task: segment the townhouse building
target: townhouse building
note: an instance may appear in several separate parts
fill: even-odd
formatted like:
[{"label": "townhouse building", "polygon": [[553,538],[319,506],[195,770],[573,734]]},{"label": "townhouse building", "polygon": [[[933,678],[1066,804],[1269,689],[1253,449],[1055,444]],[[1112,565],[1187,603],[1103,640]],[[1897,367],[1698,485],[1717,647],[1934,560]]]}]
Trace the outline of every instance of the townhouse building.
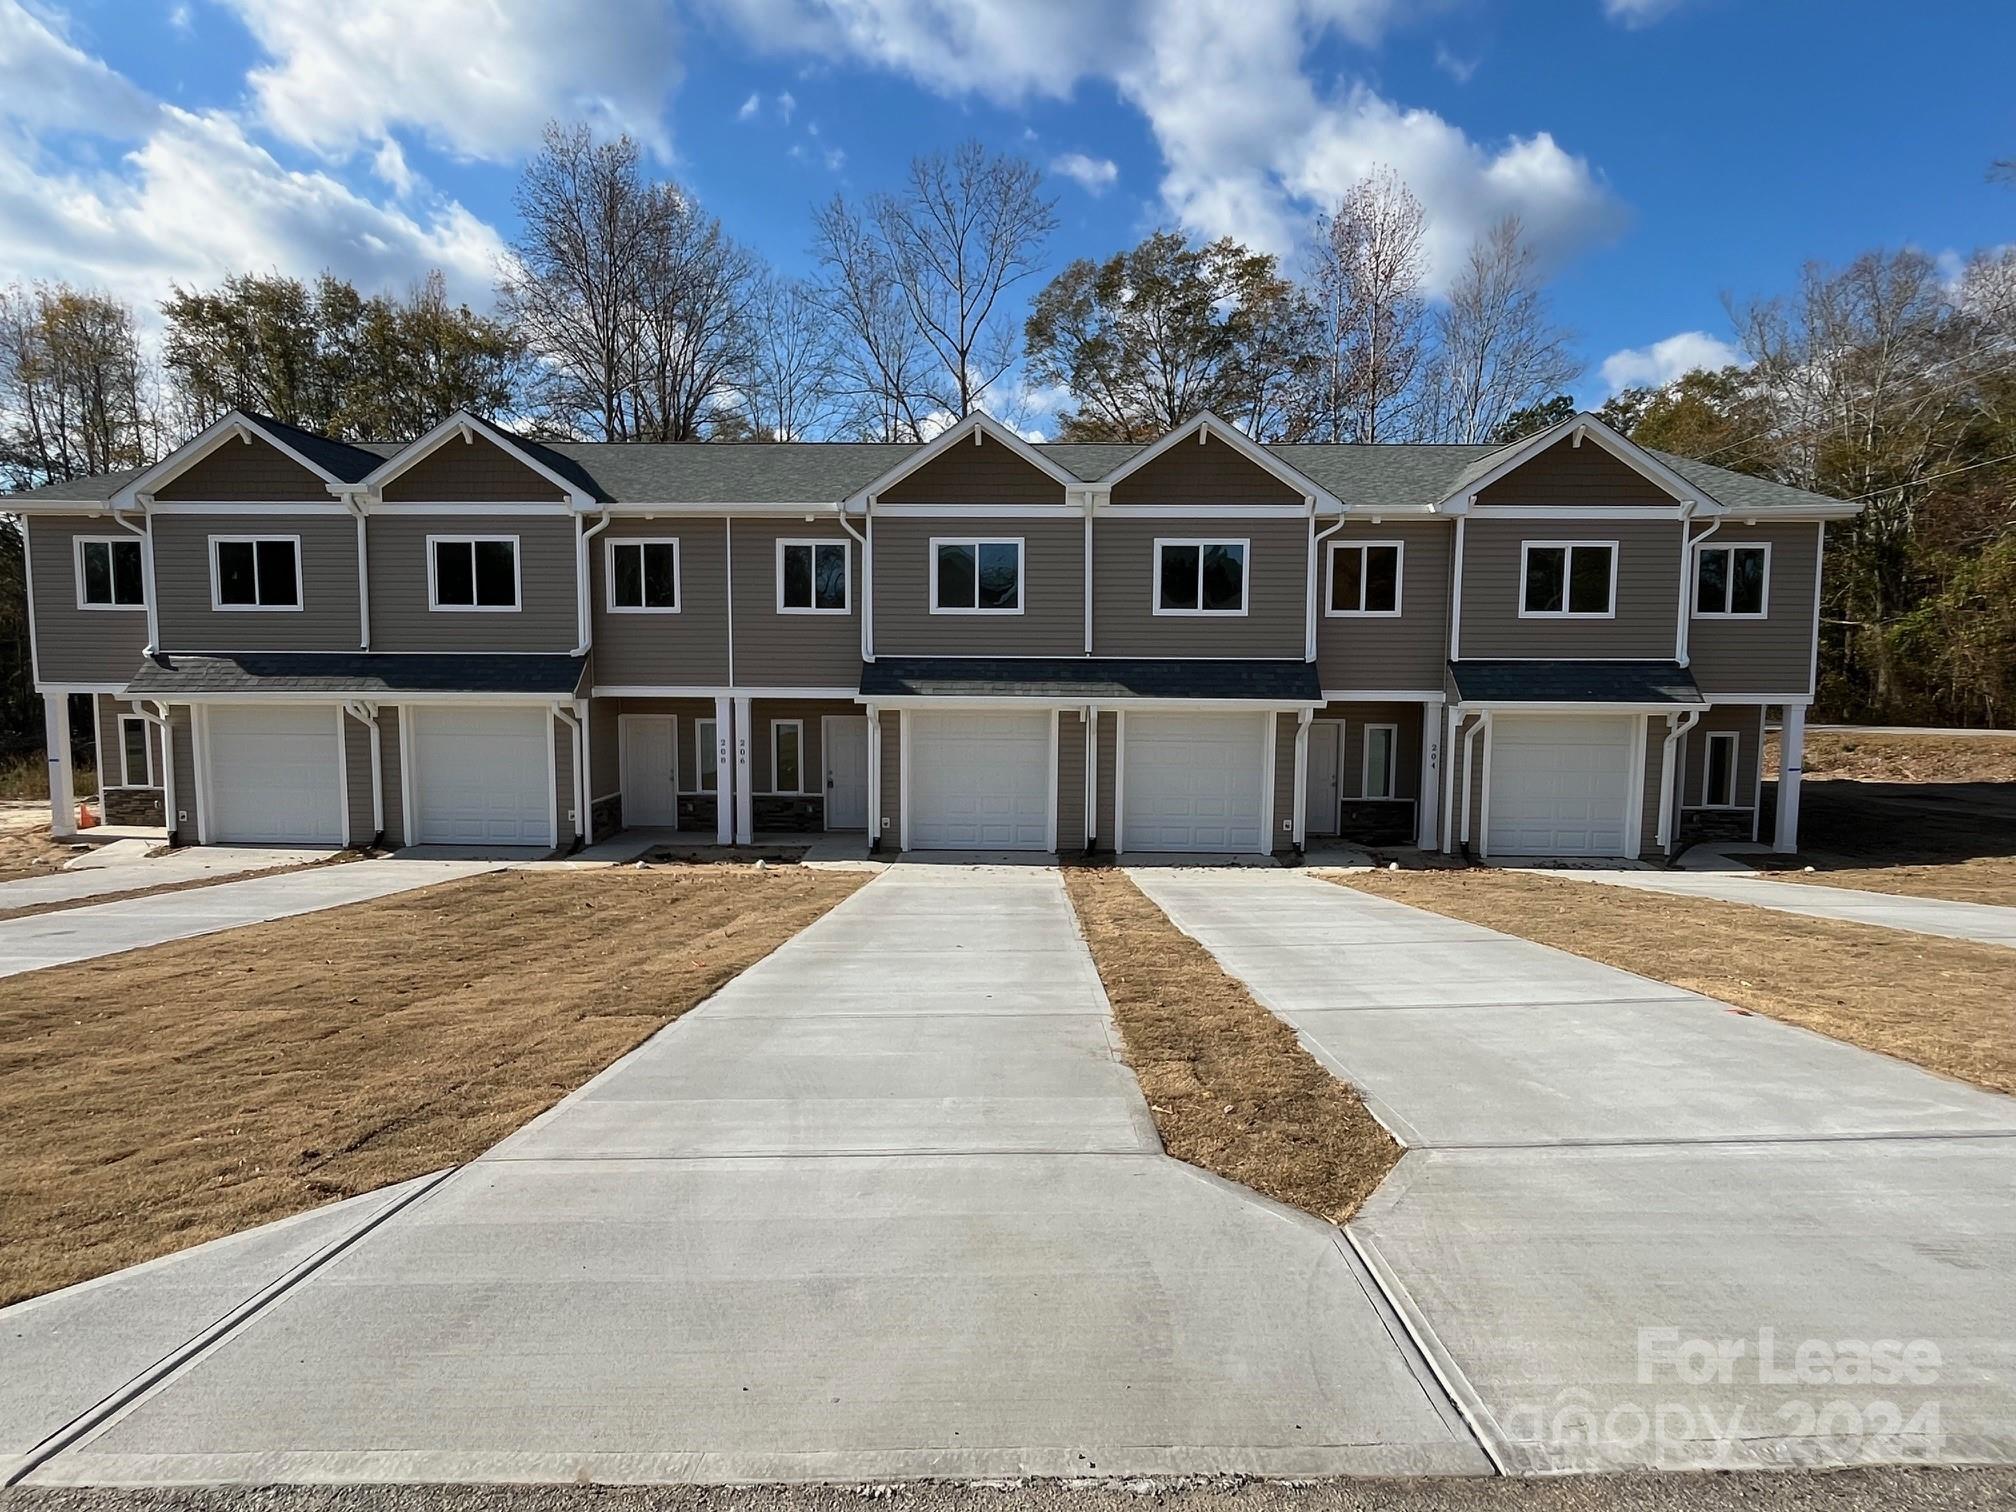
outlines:
[{"label": "townhouse building", "polygon": [[347,445],[240,411],[144,471],[58,483],[6,501],[26,521],[35,684],[47,701],[54,821],[72,822],[67,698],[92,697],[106,817],[165,827],[178,842],[570,847],[633,826],[677,828],[725,845],[775,831],[861,831],[878,850],[1284,853],[1332,838],[1486,855],[1659,855],[1701,836],[1759,837],[1765,724],[1782,722],[1785,762],[1770,839],[1795,847],[1804,714],[1814,695],[1822,531],[1857,506],[1641,448],[1584,414],[1514,446],[1263,446],[1209,414],[1148,445],[1032,444],[978,415],[922,446],[833,443],[661,445],[538,443],[466,414],[407,444]]}]

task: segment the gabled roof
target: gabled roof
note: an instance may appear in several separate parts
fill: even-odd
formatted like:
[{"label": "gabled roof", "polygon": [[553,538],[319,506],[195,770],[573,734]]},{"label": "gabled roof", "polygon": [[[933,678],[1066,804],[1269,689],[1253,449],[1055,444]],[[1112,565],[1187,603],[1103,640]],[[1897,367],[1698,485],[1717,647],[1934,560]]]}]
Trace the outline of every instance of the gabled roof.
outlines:
[{"label": "gabled roof", "polygon": [[1529,461],[1560,443],[1580,444],[1584,440],[1594,441],[1618,460],[1673,496],[1676,502],[1689,508],[1721,512],[1716,500],[1667,466],[1659,457],[1608,427],[1596,415],[1581,412],[1524,440],[1479,457],[1461,469],[1452,488],[1436,507],[1458,512],[1467,507],[1469,499]]},{"label": "gabled roof", "polygon": [[135,503],[139,495],[153,493],[226,444],[256,439],[272,446],[329,485],[353,482],[379,460],[370,452],[308,432],[253,412],[233,409],[151,467],[129,475],[116,492],[105,496],[125,507]]},{"label": "gabled roof", "polygon": [[1252,440],[1242,431],[1207,410],[1153,444],[1141,449],[1098,479],[1102,488],[1110,490],[1115,484],[1184,442],[1207,435],[1227,445],[1289,488],[1315,500],[1318,505],[1336,507],[1341,503],[1332,493],[1272,449]]},{"label": "gabled roof", "polygon": [[977,441],[983,436],[1000,444],[1064,488],[1082,487],[1084,480],[984,412],[974,411],[930,442],[913,449],[878,476],[849,495],[845,501],[852,507],[891,487],[932,460],[970,439]]},{"label": "gabled roof", "polygon": [[579,508],[600,501],[593,479],[575,464],[540,444],[528,442],[492,423],[465,411],[457,411],[412,444],[394,453],[357,482],[360,488],[380,493],[387,484],[444,445],[480,435],[549,481]]}]

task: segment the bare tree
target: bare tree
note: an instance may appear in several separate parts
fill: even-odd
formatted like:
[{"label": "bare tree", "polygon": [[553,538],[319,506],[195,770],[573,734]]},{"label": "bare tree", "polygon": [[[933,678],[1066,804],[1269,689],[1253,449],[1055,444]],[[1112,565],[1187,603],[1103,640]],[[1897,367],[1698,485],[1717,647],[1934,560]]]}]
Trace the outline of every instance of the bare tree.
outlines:
[{"label": "bare tree", "polygon": [[632,399],[633,429],[639,439],[674,442],[701,439],[718,413],[736,404],[755,363],[754,311],[762,285],[762,268],[755,256],[726,236],[717,220],[704,214],[693,201],[672,187],[669,212],[653,222],[657,235],[644,269],[637,323],[636,380]]},{"label": "bare tree", "polygon": [[157,415],[159,375],[143,352],[132,309],[109,295],[79,290],[60,283],[0,289],[0,475],[12,489],[141,465],[161,454]]},{"label": "bare tree", "polygon": [[1516,411],[1544,401],[1575,381],[1583,366],[1570,350],[1571,333],[1552,322],[1532,253],[1517,216],[1507,216],[1478,238],[1435,320],[1438,348],[1428,377],[1423,436],[1473,445],[1489,441]]},{"label": "bare tree", "polygon": [[758,437],[782,441],[823,437],[834,428],[842,409],[838,375],[840,363],[839,341],[832,315],[814,291],[799,281],[771,278],[758,297],[754,318],[754,354],[744,398],[748,421]]},{"label": "bare tree", "polygon": [[1316,437],[1329,442],[1379,442],[1407,430],[1425,360],[1426,305],[1421,291],[1426,272],[1426,214],[1419,201],[1393,170],[1382,166],[1356,182],[1319,226],[1314,298],[1322,319],[1320,384],[1315,421]]},{"label": "bare tree", "polygon": [[835,391],[848,407],[847,429],[864,439],[893,442],[917,442],[926,439],[923,423],[934,410],[925,377],[930,353],[910,316],[891,258],[861,215],[837,197],[814,213],[815,242],[823,273],[816,293],[842,333],[835,370]]}]

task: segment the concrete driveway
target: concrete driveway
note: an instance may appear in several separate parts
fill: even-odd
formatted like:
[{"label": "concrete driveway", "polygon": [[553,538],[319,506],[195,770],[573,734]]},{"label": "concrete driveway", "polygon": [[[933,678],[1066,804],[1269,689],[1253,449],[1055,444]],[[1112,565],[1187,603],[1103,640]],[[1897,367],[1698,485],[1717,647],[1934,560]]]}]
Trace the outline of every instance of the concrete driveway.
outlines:
[{"label": "concrete driveway", "polygon": [[[1640,1467],[1701,1468],[1864,1462],[2016,1462],[2016,1334],[2007,1289],[2016,1260],[2016,1102],[1623,971],[1290,872],[1223,874],[1137,870],[1141,886],[1360,1092],[1411,1150],[1348,1232],[1501,1467],[1518,1472]],[[1910,1371],[1856,1366],[1854,1341],[1915,1349]]]},{"label": "concrete driveway", "polygon": [[[186,883],[224,880],[230,877],[308,864],[336,854],[328,848],[285,848],[238,846],[192,846],[162,855],[140,857],[115,864],[72,865],[49,874],[0,882],[0,911],[74,902],[92,897]],[[95,862],[105,853],[101,852],[83,859]],[[116,844],[140,846],[140,841],[123,841]]]},{"label": "concrete driveway", "polygon": [[[121,1395],[139,1351],[50,1348],[51,1338],[102,1342],[146,1295],[146,1284],[80,1289],[0,1314],[0,1336],[36,1363],[38,1396],[66,1405],[115,1398],[31,1473],[35,1483],[221,1480],[711,1480],[1172,1473],[1486,1472],[1490,1465],[1337,1231],[1162,1156],[1133,1076],[1116,1060],[1106,1002],[1054,871],[899,867],[883,875],[702,1006],[488,1153],[379,1220],[160,1381]],[[217,1275],[255,1234],[179,1261],[183,1293]],[[215,1308],[286,1262],[278,1251],[205,1294]],[[0,1447],[20,1454],[52,1414],[0,1426]]]}]

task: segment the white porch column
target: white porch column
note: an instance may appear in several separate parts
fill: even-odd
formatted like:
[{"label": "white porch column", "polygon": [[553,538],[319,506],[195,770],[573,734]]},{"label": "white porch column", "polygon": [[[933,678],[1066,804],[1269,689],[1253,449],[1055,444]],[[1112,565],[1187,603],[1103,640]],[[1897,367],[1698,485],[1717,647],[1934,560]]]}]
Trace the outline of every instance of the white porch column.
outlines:
[{"label": "white porch column", "polygon": [[733,702],[730,697],[724,695],[714,698],[717,819],[716,834],[717,843],[724,846],[733,844],[735,837],[734,819]]},{"label": "white porch column", "polygon": [[1444,705],[1439,701],[1423,702],[1421,717],[1421,764],[1418,790],[1416,846],[1424,850],[1437,850],[1439,838],[1440,802],[1442,783],[1442,735],[1444,723]]},{"label": "white porch column", "polygon": [[1782,710],[1781,731],[1781,771],[1778,783],[1776,825],[1774,851],[1786,854],[1796,853],[1798,846],[1800,789],[1803,772],[1803,751],[1805,711],[1804,705],[1785,705]]},{"label": "white porch column", "polygon": [[[51,811],[51,833],[58,838],[72,838],[76,833],[75,800],[67,693],[57,692],[44,694],[46,744]],[[101,752],[99,759],[103,761],[106,755]]]},{"label": "white porch column", "polygon": [[868,741],[867,804],[868,830],[871,848],[878,843],[882,834],[881,821],[881,790],[882,740],[879,709],[869,705],[867,712]]},{"label": "white porch column", "polygon": [[746,845],[753,841],[752,751],[753,737],[752,698],[744,696],[734,699],[735,775],[734,790],[736,843]]}]

